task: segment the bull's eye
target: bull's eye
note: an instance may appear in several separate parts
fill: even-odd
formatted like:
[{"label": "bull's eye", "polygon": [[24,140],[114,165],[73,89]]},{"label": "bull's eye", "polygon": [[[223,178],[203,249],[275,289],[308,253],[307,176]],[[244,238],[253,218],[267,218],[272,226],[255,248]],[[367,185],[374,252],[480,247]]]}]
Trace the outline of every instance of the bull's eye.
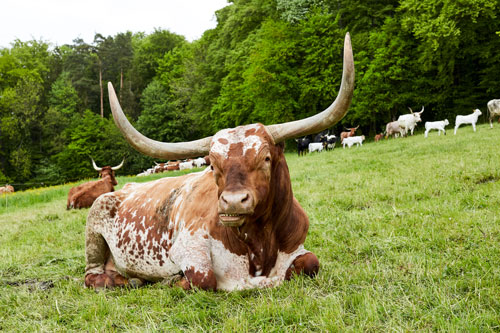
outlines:
[{"label": "bull's eye", "polygon": [[212,171],[214,170],[213,166],[211,165],[210,167]]},{"label": "bull's eye", "polygon": [[268,155],[265,159],[266,162],[270,162],[271,160],[271,159]]}]

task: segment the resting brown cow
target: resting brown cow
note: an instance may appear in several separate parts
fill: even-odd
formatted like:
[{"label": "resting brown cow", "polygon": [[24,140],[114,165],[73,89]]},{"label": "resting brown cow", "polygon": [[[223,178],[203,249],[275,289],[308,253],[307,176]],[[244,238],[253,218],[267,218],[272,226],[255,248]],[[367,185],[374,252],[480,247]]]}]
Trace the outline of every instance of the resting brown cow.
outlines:
[{"label": "resting brown cow", "polygon": [[2,187],[0,187],[0,194],[9,193],[13,193],[14,191],[14,187],[10,185],[6,185]]},{"label": "resting brown cow", "polygon": [[283,150],[285,140],[320,132],[338,122],[348,110],[354,90],[354,64],[349,36],[347,33],[344,48],[344,69],[339,94],[334,102],[322,112],[312,117],[287,123],[272,125],[253,124],[219,131],[214,136],[190,142],[166,143],[151,140],[135,130],[124,115],[112,86],[108,84],[111,107],[115,122],[129,143],[140,152],[155,158],[178,159],[209,154],[211,167],[199,172],[177,177],[168,177],[145,183],[126,184],[121,190],[100,196],[89,211],[86,229],[86,254],[85,285],[91,287],[111,287],[127,284],[140,285],[143,280],[172,282],[177,279],[180,286],[187,289],[193,286],[205,289],[233,290],[274,286],[291,277],[293,273],[313,276],[319,271],[319,262],[316,256],[304,248],[309,222],[307,215],[293,195],[290,177]]},{"label": "resting brown cow", "polygon": [[68,194],[67,209],[76,208],[78,209],[91,207],[96,198],[103,194],[114,191],[114,187],[117,183],[115,178],[114,171],[117,170],[123,166],[124,160],[119,165],[114,167],[106,166],[101,168],[96,165],[92,158],[92,163],[95,170],[99,172],[100,179],[96,181],[91,181],[71,188]]}]

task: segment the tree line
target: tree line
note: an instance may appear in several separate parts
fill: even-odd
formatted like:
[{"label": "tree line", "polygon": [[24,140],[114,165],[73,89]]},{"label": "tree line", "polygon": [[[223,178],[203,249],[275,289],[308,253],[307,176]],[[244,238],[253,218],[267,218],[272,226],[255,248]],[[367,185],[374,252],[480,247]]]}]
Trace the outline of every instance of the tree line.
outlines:
[{"label": "tree line", "polygon": [[129,174],[137,173],[153,165],[153,159],[139,155],[126,143],[114,125],[110,115],[106,84],[112,82],[126,114],[139,131],[152,139],[174,142],[191,140],[214,134],[219,129],[257,122],[268,124],[289,121],[312,115],[326,108],[336,97],[341,81],[343,42],[346,32],[351,32],[356,70],[356,88],[349,114],[332,131],[338,133],[344,127],[359,126],[364,134],[371,135],[382,131],[386,123],[407,112],[407,107],[418,109],[425,104],[424,120],[454,119],[455,114],[468,114],[476,107],[486,111],[486,101],[500,97],[500,24],[499,20],[500,0],[230,0],[228,5],[216,12],[217,26],[205,32],[201,38],[192,42],[170,31],[158,29],[149,34],[129,31],[110,36],[96,34],[92,44],[76,38],[71,45],[55,46],[44,40],[13,41],[10,47],[0,49],[0,183],[18,183],[32,186],[65,182],[96,175],[90,164],[90,155],[100,165],[117,165],[124,156],[126,160],[122,173]]}]

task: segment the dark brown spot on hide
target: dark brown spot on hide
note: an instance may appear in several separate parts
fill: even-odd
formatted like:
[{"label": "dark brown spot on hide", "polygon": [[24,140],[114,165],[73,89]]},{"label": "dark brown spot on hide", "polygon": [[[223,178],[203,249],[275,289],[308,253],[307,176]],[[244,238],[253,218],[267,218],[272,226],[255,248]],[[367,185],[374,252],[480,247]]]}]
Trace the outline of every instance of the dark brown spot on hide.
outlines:
[{"label": "dark brown spot on hide", "polygon": [[229,152],[229,156],[240,156],[243,154],[243,150],[244,144],[241,142],[237,142],[239,143],[234,143],[230,145]]},{"label": "dark brown spot on hide", "polygon": [[256,128],[252,128],[248,130],[245,133],[245,137],[247,137],[251,135],[255,135],[257,132]]},{"label": "dark brown spot on hide", "polygon": [[204,290],[216,290],[217,284],[216,280],[215,275],[212,270],[207,271],[209,272],[204,273],[196,271],[194,267],[192,267],[187,270],[184,273],[186,277],[191,283],[194,286],[200,288]]},{"label": "dark brown spot on hide", "polygon": [[228,144],[228,140],[224,138],[219,138],[218,140],[221,144],[225,145]]}]

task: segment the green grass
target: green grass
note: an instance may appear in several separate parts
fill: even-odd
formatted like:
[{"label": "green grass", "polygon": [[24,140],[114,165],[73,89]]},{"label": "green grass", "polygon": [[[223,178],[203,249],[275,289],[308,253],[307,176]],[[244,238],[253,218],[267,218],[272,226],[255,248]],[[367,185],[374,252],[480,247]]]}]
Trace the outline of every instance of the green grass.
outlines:
[{"label": "green grass", "polygon": [[[311,222],[306,248],[316,253],[321,263],[320,274],[314,279],[299,277],[276,288],[229,293],[196,291],[187,292],[160,284],[151,285],[135,290],[121,289],[96,293],[83,287],[84,263],[84,229],[87,209],[66,211],[66,194],[71,184],[0,196],[0,331],[290,331],[385,331],[477,331],[500,330],[500,155],[496,146],[500,139],[500,126],[491,130],[483,124],[475,134],[470,127],[459,128],[457,136],[432,134],[426,139],[420,134],[413,137],[365,144],[362,148],[341,149],[303,157],[287,154],[295,195],[308,214]],[[162,174],[146,178],[118,177],[119,186],[131,181],[144,181],[166,176]]]}]

